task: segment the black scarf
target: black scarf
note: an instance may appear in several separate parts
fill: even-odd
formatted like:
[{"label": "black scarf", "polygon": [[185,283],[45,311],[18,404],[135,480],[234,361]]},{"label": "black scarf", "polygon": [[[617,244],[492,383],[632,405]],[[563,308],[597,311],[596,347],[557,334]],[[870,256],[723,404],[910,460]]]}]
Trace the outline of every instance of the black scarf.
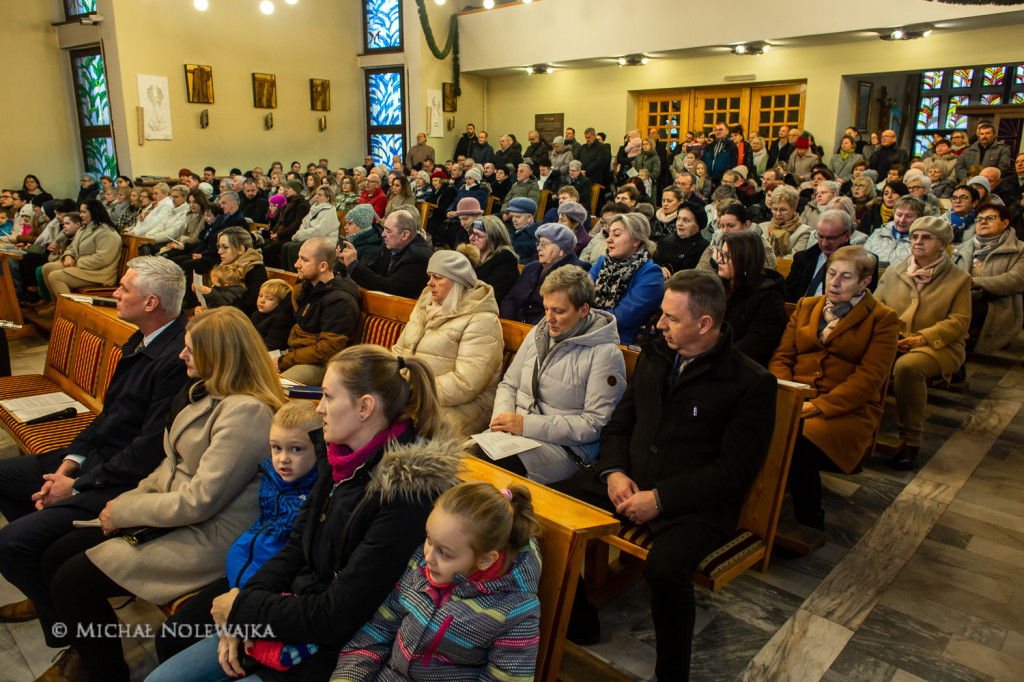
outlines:
[{"label": "black scarf", "polygon": [[614,307],[625,293],[633,276],[651,257],[650,253],[646,247],[641,247],[633,256],[626,260],[621,260],[606,256],[601,270],[595,284],[596,293],[595,300],[595,307],[603,309],[610,309]]}]

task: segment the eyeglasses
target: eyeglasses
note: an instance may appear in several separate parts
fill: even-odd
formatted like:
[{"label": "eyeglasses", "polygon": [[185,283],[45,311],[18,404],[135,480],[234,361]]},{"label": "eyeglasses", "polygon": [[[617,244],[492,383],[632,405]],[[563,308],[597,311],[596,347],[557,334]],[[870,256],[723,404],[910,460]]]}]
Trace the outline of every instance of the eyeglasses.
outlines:
[{"label": "eyeglasses", "polygon": [[994,215],[976,216],[976,222],[981,223],[994,223],[999,222],[1001,218],[998,214]]},{"label": "eyeglasses", "polygon": [[831,242],[835,242],[843,238],[847,233],[844,232],[838,235],[828,236],[818,233],[816,237],[818,241],[823,241],[831,243]]},{"label": "eyeglasses", "polygon": [[970,199],[970,195],[954,195],[950,198],[954,201],[965,201]]},{"label": "eyeglasses", "polygon": [[730,262],[731,258],[729,253],[724,251],[720,249],[716,249],[716,256],[715,260],[721,264],[726,264]]},{"label": "eyeglasses", "polygon": [[553,242],[545,239],[537,240],[537,248],[546,248],[553,245]]}]

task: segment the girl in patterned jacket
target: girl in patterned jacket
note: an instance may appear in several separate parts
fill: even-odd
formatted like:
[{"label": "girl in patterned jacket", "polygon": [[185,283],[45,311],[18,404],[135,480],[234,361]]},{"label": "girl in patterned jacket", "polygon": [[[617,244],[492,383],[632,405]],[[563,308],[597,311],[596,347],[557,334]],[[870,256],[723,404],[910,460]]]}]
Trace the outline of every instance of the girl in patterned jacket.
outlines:
[{"label": "girl in patterned jacket", "polygon": [[532,537],[538,530],[528,489],[518,486],[499,491],[489,483],[467,482],[442,493],[426,523],[426,543],[414,553],[402,578],[374,616],[343,649],[331,681],[409,680],[457,682],[463,680],[533,680],[538,648],[540,608],[536,593],[541,567],[538,545]]}]

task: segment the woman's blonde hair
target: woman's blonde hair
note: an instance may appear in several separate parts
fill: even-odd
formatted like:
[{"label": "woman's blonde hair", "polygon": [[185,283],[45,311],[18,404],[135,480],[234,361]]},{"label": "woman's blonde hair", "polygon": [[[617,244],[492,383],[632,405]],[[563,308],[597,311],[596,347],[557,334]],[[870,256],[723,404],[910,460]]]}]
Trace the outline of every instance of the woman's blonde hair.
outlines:
[{"label": "woman's blonde hair", "polygon": [[848,245],[839,248],[830,255],[826,263],[826,268],[831,267],[833,263],[845,261],[852,263],[859,279],[870,278],[875,273],[876,261],[876,257],[862,246],[858,245]]},{"label": "woman's blonde hair", "polygon": [[507,558],[513,557],[527,545],[532,536],[539,534],[541,528],[535,518],[530,491],[524,486],[510,485],[507,495],[488,482],[465,482],[449,489],[436,500],[435,507],[459,518],[469,537],[469,544],[477,557],[492,551],[505,551]]},{"label": "woman's blonde hair", "polygon": [[[411,421],[419,435],[430,438],[441,429],[441,418],[433,373],[423,360],[413,357],[400,358],[391,351],[380,346],[369,344],[360,344],[343,349],[329,361],[328,368],[336,372],[341,386],[352,396],[373,395],[379,399],[385,418],[389,424],[399,421]],[[263,346],[262,355],[270,360]]]},{"label": "woman's blonde hair", "polygon": [[235,307],[221,307],[199,313],[188,324],[186,328],[192,339],[192,351],[197,372],[203,379],[209,393],[222,396],[238,394],[250,394],[277,411],[286,401],[279,379],[266,351],[266,346],[248,317]]},{"label": "woman's blonde hair", "polygon": [[795,189],[787,185],[781,185],[773,190],[772,195],[772,202],[773,206],[781,202],[786,204],[795,211],[798,207],[799,203],[799,195]]},{"label": "woman's blonde hair", "polygon": [[510,239],[508,230],[498,216],[484,216],[482,219],[484,231],[488,240],[490,243],[491,253],[489,257],[500,251],[505,250],[515,253]]}]

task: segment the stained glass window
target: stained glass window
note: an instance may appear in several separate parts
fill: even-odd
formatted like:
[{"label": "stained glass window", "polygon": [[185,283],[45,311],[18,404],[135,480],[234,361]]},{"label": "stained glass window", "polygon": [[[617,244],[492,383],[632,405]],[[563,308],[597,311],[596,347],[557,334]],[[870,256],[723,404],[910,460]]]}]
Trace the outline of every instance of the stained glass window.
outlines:
[{"label": "stained glass window", "polygon": [[937,89],[941,88],[944,75],[944,71],[940,70],[925,72],[922,75],[922,79],[921,88],[925,90]]},{"label": "stained glass window", "polygon": [[393,71],[381,73],[373,73],[369,75],[369,90],[370,126],[389,126],[402,124],[402,80],[400,72]]},{"label": "stained glass window", "polygon": [[974,69],[966,68],[963,68],[954,70],[952,80],[952,88],[963,88],[970,87],[972,83],[974,75]]},{"label": "stained glass window", "polygon": [[997,94],[983,94],[981,98],[980,104],[985,105],[997,105],[1001,103],[1001,95]]},{"label": "stained glass window", "polygon": [[65,14],[68,19],[75,17],[96,13],[96,0],[65,0]]},{"label": "stained glass window", "polygon": [[93,54],[73,59],[78,105],[82,125],[87,126],[110,125],[110,109],[103,57],[99,54]]},{"label": "stained glass window", "polygon": [[375,164],[390,167],[394,156],[402,156],[404,147],[404,136],[401,134],[376,134],[370,136],[371,154]]},{"label": "stained glass window", "polygon": [[951,96],[946,119],[946,128],[951,129],[963,129],[967,123],[967,116],[958,113],[958,107],[969,104],[969,97],[965,95],[957,95]]},{"label": "stained glass window", "polygon": [[992,67],[986,67],[983,72],[983,81],[982,85],[987,86],[995,86],[1002,85],[1004,82],[1006,74],[1006,66],[994,66]]},{"label": "stained glass window", "polygon": [[95,174],[99,177],[104,176],[115,177],[117,173],[117,163],[113,137],[104,138],[92,138],[85,140],[85,167],[87,171]]},{"label": "stained glass window", "polygon": [[366,51],[398,51],[402,49],[401,14],[401,0],[364,0],[365,33],[364,40]]},{"label": "stained glass window", "polygon": [[918,135],[915,139],[914,155],[923,156],[932,144],[932,135]]},{"label": "stained glass window", "polygon": [[1016,70],[1015,83],[1017,85],[1024,85],[1024,64],[1016,66],[1015,72]]},{"label": "stained glass window", "polygon": [[940,99],[939,97],[923,97],[920,101],[917,123],[918,129],[933,129],[938,128]]},{"label": "stained glass window", "polygon": [[1019,92],[1014,94],[1011,103],[1016,104],[1020,104],[1024,103],[1024,92]]}]

